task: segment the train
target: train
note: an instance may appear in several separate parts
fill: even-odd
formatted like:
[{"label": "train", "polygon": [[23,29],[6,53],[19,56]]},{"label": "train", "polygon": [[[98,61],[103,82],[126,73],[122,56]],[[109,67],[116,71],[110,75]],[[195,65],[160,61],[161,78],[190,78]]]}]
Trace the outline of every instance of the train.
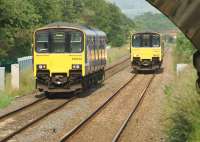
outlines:
[{"label": "train", "polygon": [[137,32],[139,33],[135,33],[131,34],[130,52],[131,54],[131,64],[134,72],[143,71],[158,71],[161,67],[163,59],[164,53],[164,43],[162,37],[163,36],[159,33],[153,32]]},{"label": "train", "polygon": [[106,45],[107,37],[105,33],[101,30],[82,25],[78,25],[62,22],[56,22],[35,30],[33,36],[33,45],[32,49],[33,53],[33,66],[34,76],[36,84],[36,89],[47,94],[54,92],[65,92],[72,91],[78,89],[85,89],[89,88],[93,84],[97,84],[103,82],[105,74],[105,68],[107,60],[107,56]]}]

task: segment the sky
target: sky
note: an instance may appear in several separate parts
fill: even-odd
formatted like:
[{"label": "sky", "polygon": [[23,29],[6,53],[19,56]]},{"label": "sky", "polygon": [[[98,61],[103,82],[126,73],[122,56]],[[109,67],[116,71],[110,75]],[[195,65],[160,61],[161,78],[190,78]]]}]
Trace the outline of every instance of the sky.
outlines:
[{"label": "sky", "polygon": [[125,14],[131,18],[134,18],[135,16],[143,14],[145,12],[149,12],[158,13],[158,11],[147,2],[144,0],[109,0],[114,3],[119,7],[120,7]]}]

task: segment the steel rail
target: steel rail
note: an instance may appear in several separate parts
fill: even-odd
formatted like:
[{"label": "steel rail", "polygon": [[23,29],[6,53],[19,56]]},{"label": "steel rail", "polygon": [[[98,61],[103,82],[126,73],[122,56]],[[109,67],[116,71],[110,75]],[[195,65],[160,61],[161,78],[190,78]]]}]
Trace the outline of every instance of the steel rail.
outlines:
[{"label": "steel rail", "polygon": [[54,113],[65,106],[70,102],[76,99],[77,97],[75,96],[71,98],[57,107],[53,109],[42,115],[36,119],[27,124],[21,128],[10,134],[1,140],[0,141],[1,142],[5,142],[9,140],[16,135],[28,128],[34,124],[35,124],[41,120],[45,118],[51,114]]},{"label": "steel rail", "polygon": [[[50,111],[49,111],[43,115],[39,117],[31,122],[27,124],[21,128],[10,134],[1,140],[0,141],[0,142],[4,142],[9,140],[16,135],[23,131],[31,126],[36,123],[53,113],[65,106],[66,104],[72,101],[76,98],[78,97],[75,96],[73,97],[69,100],[61,105]],[[31,103],[20,108],[6,114],[2,116],[0,116],[0,120],[6,119],[6,117],[9,117],[17,113],[19,113],[33,106],[46,99],[48,98],[44,97],[42,98],[37,100]],[[127,57],[126,59],[106,69],[106,71],[108,71],[126,62],[127,61],[128,61]],[[110,75],[109,79],[111,77]],[[114,74],[116,74],[115,72]]]},{"label": "steel rail", "polygon": [[61,138],[60,142],[64,142],[72,136],[79,130],[87,123],[91,120],[92,120],[92,118],[96,116],[96,114],[106,107],[122,90],[134,80],[137,75],[136,73],[133,77],[130,78],[132,79],[130,79],[123,85],[110,97],[100,106],[92,113],[85,119],[82,121],[67,133]]},{"label": "steel rail", "polygon": [[[33,102],[31,102],[31,103],[21,107],[21,108],[15,110],[5,114],[1,116],[0,115],[0,120],[2,120],[6,118],[7,117],[9,117],[17,113],[21,112],[26,109],[44,100],[48,98],[45,97],[43,97]],[[108,71],[120,65],[121,64],[125,63],[128,59],[126,58],[125,60],[121,61],[121,62],[114,65],[106,69],[105,71]]]},{"label": "steel rail", "polygon": [[127,118],[123,123],[120,128],[115,135],[112,141],[113,142],[117,142],[126,128],[129,122],[133,116],[137,111],[138,109],[141,105],[147,93],[147,89],[148,90],[150,86],[153,81],[154,77],[155,79],[155,73],[150,80],[147,85],[143,90],[140,96],[141,96],[141,97],[138,102],[136,106],[133,107],[133,109],[129,114]]},{"label": "steel rail", "polygon": [[105,71],[108,71],[124,63],[130,59],[130,57],[127,58],[120,62],[115,64],[110,67],[109,66],[106,70],[105,68]]},{"label": "steel rail", "polygon": [[33,102],[31,102],[31,103],[24,106],[20,108],[8,113],[1,116],[0,117],[0,121],[1,121],[7,117],[9,117],[17,113],[21,112],[26,109],[38,103],[43,101],[44,100],[48,98],[45,97],[43,97]]}]

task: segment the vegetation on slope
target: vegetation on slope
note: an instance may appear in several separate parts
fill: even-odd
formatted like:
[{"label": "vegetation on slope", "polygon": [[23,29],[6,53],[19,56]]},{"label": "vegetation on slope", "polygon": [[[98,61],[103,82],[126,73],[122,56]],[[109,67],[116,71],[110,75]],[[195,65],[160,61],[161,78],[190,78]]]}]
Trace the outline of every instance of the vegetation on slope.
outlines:
[{"label": "vegetation on slope", "polygon": [[168,141],[173,142],[195,142],[200,141],[200,119],[199,121],[200,115],[200,100],[199,95],[196,91],[196,88],[194,83],[196,80],[196,72],[193,67],[192,64],[192,55],[194,51],[192,44],[188,41],[184,35],[181,34],[178,36],[176,48],[174,49],[174,53],[175,63],[188,63],[189,65],[185,70],[185,71],[175,78],[175,80],[170,86],[166,87],[164,91],[167,96],[168,96],[169,100],[168,107],[167,105],[168,111],[169,117],[170,117],[167,129],[168,137]]},{"label": "vegetation on slope", "polygon": [[137,26],[137,30],[139,31],[143,30],[144,31],[160,31],[171,30],[176,29],[175,25],[170,22],[169,19],[166,18],[163,14],[147,12],[142,15],[137,16],[134,20]]},{"label": "vegetation on slope", "polygon": [[190,63],[192,62],[193,54],[195,51],[195,49],[190,41],[186,38],[184,34],[182,34],[182,33],[178,35],[176,43],[176,48],[174,50],[175,63]]}]

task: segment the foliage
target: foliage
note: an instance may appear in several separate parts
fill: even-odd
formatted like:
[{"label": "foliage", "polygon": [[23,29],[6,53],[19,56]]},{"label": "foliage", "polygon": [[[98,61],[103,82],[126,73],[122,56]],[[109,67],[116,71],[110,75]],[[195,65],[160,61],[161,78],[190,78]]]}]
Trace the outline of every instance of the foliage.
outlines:
[{"label": "foliage", "polygon": [[174,52],[175,56],[176,63],[190,63],[192,60],[192,56],[195,51],[195,49],[190,41],[182,34],[182,33],[178,35],[176,43],[175,54]]},{"label": "foliage", "polygon": [[153,14],[155,13],[147,12],[142,15],[136,16],[134,20],[137,25],[137,30],[139,31],[143,30],[148,31],[160,31],[171,30],[176,29],[175,25],[170,22],[164,15],[157,13]]},{"label": "foliage", "polygon": [[[1,64],[4,63],[9,63],[15,60],[18,54],[22,56],[28,53],[25,51],[24,53],[24,49],[29,50],[30,50],[30,39],[31,35],[30,34],[30,30],[34,25],[38,23],[39,17],[35,12],[34,8],[28,0],[1,0],[0,3],[0,58]],[[27,47],[27,43],[29,44]]]},{"label": "foliage", "polygon": [[[196,72],[191,66],[184,70],[186,71],[180,75],[174,82],[171,86],[172,88],[173,86],[173,95],[168,96],[169,98],[169,102],[167,107],[168,109],[169,120],[168,127],[168,141],[173,142],[186,142],[184,141],[191,142],[195,142],[200,141],[200,118],[199,120],[200,114],[200,109],[199,111],[200,104],[200,100],[199,95],[196,91],[196,87],[195,87],[194,83],[196,79]],[[180,83],[175,83],[175,82],[179,82]]]},{"label": "foliage", "polygon": [[80,23],[101,29],[107,33],[110,44],[116,46],[120,46],[126,42],[126,37],[130,30],[135,26],[132,20],[128,19],[121,11],[118,7],[111,3],[109,3],[104,0],[52,0],[1,0],[0,3],[0,65],[4,64],[8,64],[12,62],[15,62],[17,57],[29,55],[31,54],[31,40],[32,34],[34,29],[43,25],[57,21],[63,21],[71,23]]}]

